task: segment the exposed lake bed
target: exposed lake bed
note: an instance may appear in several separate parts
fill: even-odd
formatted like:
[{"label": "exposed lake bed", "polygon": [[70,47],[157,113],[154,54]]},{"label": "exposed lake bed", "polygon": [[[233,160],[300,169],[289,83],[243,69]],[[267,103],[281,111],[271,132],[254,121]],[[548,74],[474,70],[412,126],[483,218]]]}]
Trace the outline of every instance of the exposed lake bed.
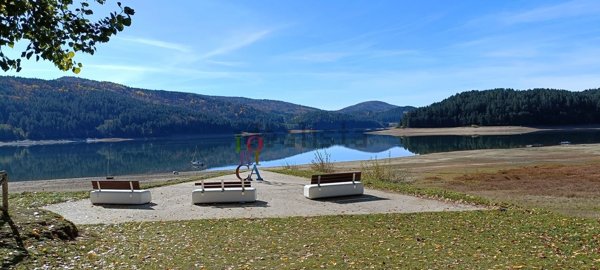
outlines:
[{"label": "exposed lake bed", "polygon": [[596,131],[600,130],[600,126],[596,125],[589,125],[585,126],[567,126],[545,127],[510,126],[481,126],[459,127],[435,128],[393,128],[379,131],[369,132],[372,134],[399,136],[439,136],[448,135],[471,136],[496,135],[514,135],[537,132],[547,132],[551,131],[556,132],[579,131]]}]

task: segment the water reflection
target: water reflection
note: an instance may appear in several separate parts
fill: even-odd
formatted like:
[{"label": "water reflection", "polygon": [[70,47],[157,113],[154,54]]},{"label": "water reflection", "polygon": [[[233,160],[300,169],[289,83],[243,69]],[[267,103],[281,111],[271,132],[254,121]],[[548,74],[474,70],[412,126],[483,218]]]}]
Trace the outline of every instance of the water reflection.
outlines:
[{"label": "water reflection", "polygon": [[[204,162],[206,168],[230,168],[240,163],[240,155],[236,151],[236,139],[233,135],[223,136],[170,139],[137,140],[114,143],[80,143],[23,147],[0,147],[0,169],[7,170],[13,181],[116,175],[161,173],[194,170],[190,162],[194,156]],[[573,143],[600,143],[600,132],[555,132],[553,133],[537,133],[520,135],[468,137],[462,136],[436,136],[401,138],[388,136],[368,135],[360,133],[318,133],[296,134],[273,134],[263,135],[264,147],[260,154],[260,165],[265,166],[297,165],[310,163],[317,149],[326,149],[333,161],[367,160],[375,157],[379,158],[396,157],[437,152],[478,149],[523,147],[530,144],[556,145],[563,141],[569,141]],[[245,149],[245,140],[241,145]]]},{"label": "water reflection", "polygon": [[600,132],[596,131],[581,131],[577,132],[538,132],[525,134],[515,135],[479,136],[474,137],[468,136],[434,136],[412,137],[406,137],[401,139],[401,144],[409,151],[416,154],[421,154],[465,150],[488,149],[500,149],[526,147],[529,145],[543,145],[548,146],[553,145],[557,145],[565,141],[575,144],[596,143],[600,143]]},{"label": "water reflection", "polygon": [[[81,143],[50,145],[41,145],[26,147],[0,147],[0,168],[8,171],[12,181],[51,179],[113,175],[163,173],[174,171],[187,171],[194,170],[190,162],[194,156],[204,162],[205,168],[225,167],[239,164],[240,157],[236,150],[236,138],[232,135],[226,136],[126,141],[114,143]],[[311,150],[340,146],[331,150],[335,155],[334,159],[338,161],[359,159],[370,153],[376,153],[400,146],[400,139],[395,137],[368,135],[360,133],[309,133],[307,134],[272,134],[264,135],[264,148],[260,153],[261,164],[271,164],[284,165],[276,161],[289,157],[294,164],[307,164],[313,157]],[[245,148],[245,140],[241,146]],[[341,149],[348,149],[344,153]],[[411,154],[405,151],[404,155]]]}]

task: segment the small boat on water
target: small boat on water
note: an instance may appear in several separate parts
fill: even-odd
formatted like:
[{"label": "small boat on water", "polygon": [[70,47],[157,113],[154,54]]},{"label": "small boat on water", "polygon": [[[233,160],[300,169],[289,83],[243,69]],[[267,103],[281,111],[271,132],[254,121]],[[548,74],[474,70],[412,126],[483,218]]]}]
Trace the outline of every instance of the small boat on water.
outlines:
[{"label": "small boat on water", "polygon": [[194,154],[192,158],[191,163],[192,167],[196,168],[203,167],[205,166],[204,162],[197,158],[198,148],[196,147]]},{"label": "small boat on water", "polygon": [[544,145],[542,144],[537,143],[535,144],[526,145],[527,148],[536,147],[541,147]]},{"label": "small boat on water", "polygon": [[192,166],[201,167],[205,166],[203,165],[205,164],[201,161],[197,160],[192,160],[191,162]]},{"label": "small boat on water", "polygon": [[562,141],[561,140],[560,145],[569,145],[572,143],[569,141]]}]

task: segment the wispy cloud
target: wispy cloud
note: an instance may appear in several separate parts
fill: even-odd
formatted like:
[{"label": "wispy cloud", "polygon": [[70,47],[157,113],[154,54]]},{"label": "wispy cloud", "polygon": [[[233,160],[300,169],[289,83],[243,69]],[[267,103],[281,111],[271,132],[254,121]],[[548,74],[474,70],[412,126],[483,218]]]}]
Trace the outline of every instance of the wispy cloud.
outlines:
[{"label": "wispy cloud", "polygon": [[523,23],[538,22],[586,15],[592,15],[596,16],[600,10],[600,2],[593,0],[576,0],[558,4],[539,7],[534,9],[506,16],[502,16],[504,22],[513,24],[516,23]]},{"label": "wispy cloud", "polygon": [[202,58],[208,58],[220,55],[224,55],[229,53],[251,45],[259,41],[265,37],[273,31],[271,30],[263,30],[261,31],[245,34],[241,36],[237,36],[231,39],[228,43],[223,45],[204,54]]},{"label": "wispy cloud", "polygon": [[121,37],[119,38],[121,39],[130,42],[132,42],[155,47],[166,49],[173,50],[183,53],[191,53],[192,49],[188,46],[180,44],[169,42],[158,40],[149,39],[143,38]]},{"label": "wispy cloud", "polygon": [[353,57],[367,59],[377,58],[381,58],[400,57],[410,55],[417,55],[420,53],[415,50],[375,50],[366,48],[362,49],[352,50],[345,50],[341,48],[339,51],[305,52],[307,53],[296,53],[288,58],[309,62],[319,63],[334,62],[344,59]]},{"label": "wispy cloud", "polygon": [[[418,28],[435,20],[438,16],[433,16],[422,19],[426,22],[418,23],[410,23],[397,27],[378,29],[357,34],[352,36],[340,37],[322,43],[309,46],[279,56],[286,60],[292,59],[306,62],[323,63],[332,63],[348,59],[361,59],[365,60],[377,58],[400,57],[410,55],[418,55],[419,51],[408,48],[391,47],[383,41],[395,36],[400,36],[413,29]],[[383,47],[388,49],[381,49]]]},{"label": "wispy cloud", "polygon": [[246,64],[243,62],[225,61],[207,60],[203,61],[208,64],[220,66],[229,67],[238,67],[243,66]]},{"label": "wispy cloud", "polygon": [[118,71],[141,72],[159,72],[163,71],[163,69],[155,68],[144,66],[121,65],[116,65],[98,64],[89,64],[85,67],[101,69],[103,70]]},{"label": "wispy cloud", "polygon": [[324,62],[334,62],[349,56],[353,54],[349,52],[310,52],[308,53],[298,54],[291,57],[292,59],[296,59],[309,62],[317,62],[315,63]]}]

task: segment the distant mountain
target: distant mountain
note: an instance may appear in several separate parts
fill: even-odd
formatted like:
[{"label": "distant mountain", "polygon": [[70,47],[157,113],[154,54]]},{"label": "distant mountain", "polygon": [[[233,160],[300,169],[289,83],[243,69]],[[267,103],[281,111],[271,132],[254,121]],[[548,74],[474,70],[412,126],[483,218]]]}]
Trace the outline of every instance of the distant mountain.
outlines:
[{"label": "distant mountain", "polygon": [[376,113],[373,115],[373,119],[385,124],[397,124],[401,123],[404,116],[409,112],[415,109],[416,109],[416,107],[410,106],[400,106],[402,107],[397,107],[389,110]]},{"label": "distant mountain", "polygon": [[382,112],[397,108],[399,106],[392,105],[385,102],[379,101],[368,101],[360,103],[350,106],[346,107],[337,111],[337,112],[349,114],[360,112],[370,111],[371,112]]},{"label": "distant mountain", "polygon": [[298,116],[292,119],[293,124],[300,129],[332,130],[362,129],[371,128],[380,128],[384,126],[377,121],[366,119],[362,119],[349,114],[324,111],[317,111],[313,112],[307,113]]},{"label": "distant mountain", "polygon": [[494,89],[482,91],[470,91],[457,94],[439,102],[409,112],[403,119],[403,125],[407,127],[449,127],[479,125],[491,126],[512,125],[538,126],[600,124],[600,89],[593,89],[580,92],[573,92],[565,90],[549,89],[516,90],[510,89]]},{"label": "distant mountain", "polygon": [[367,101],[341,109],[335,112],[342,113],[352,115],[359,118],[364,120],[368,119],[377,121],[383,125],[386,126],[391,123],[400,123],[405,113],[415,109],[415,107],[409,106],[400,106],[392,105],[388,103],[380,101]]},{"label": "distant mountain", "polygon": [[109,82],[101,82],[71,77],[65,77],[54,80],[31,79],[0,76],[0,140],[89,138],[118,137],[157,137],[179,135],[195,135],[215,133],[260,132],[274,132],[305,127],[314,128],[336,126],[323,124],[333,121],[340,121],[339,128],[348,129],[381,127],[380,123],[351,115],[340,116],[337,112],[330,112],[286,102],[271,100],[259,100],[240,97],[223,97],[177,92],[133,88]]}]

